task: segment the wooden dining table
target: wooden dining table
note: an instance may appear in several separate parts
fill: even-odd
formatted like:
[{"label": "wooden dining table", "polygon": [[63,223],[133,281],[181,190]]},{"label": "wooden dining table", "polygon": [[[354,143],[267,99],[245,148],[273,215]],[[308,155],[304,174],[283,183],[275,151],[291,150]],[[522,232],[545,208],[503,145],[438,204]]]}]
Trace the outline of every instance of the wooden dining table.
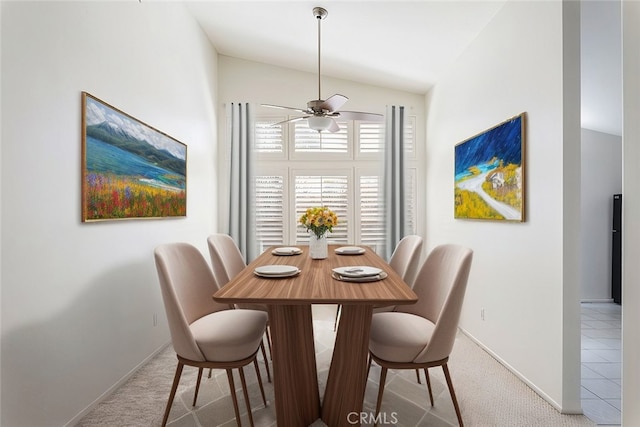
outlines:
[{"label": "wooden dining table", "polygon": [[[310,258],[307,246],[296,246],[303,251],[299,255],[279,256],[272,254],[273,247],[266,250],[239,274],[213,295],[214,300],[228,304],[249,303],[267,305],[272,343],[272,355],[274,375],[274,396],[278,426],[309,426],[319,418],[330,427],[359,425],[367,379],[368,345],[373,306],[412,304],[417,301],[417,296],[386,262],[367,246],[361,255],[339,255],[334,252],[338,245],[330,245],[327,259],[315,260]],[[342,304],[333,353],[323,399],[320,399],[315,355],[312,313],[312,304]],[[356,283],[338,280],[332,276],[333,268],[349,266],[371,266],[386,271],[387,277],[378,281]],[[254,272],[257,267],[267,265],[288,265],[298,267],[301,272],[291,278],[266,278],[257,276]]]}]

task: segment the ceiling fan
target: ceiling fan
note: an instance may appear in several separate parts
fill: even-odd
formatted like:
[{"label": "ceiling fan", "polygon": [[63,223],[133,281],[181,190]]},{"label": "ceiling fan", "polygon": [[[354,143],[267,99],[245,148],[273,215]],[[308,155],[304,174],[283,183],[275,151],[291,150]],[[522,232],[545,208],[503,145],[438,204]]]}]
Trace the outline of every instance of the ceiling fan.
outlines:
[{"label": "ceiling fan", "polygon": [[343,119],[350,120],[382,121],[384,116],[380,114],[351,111],[338,111],[348,100],[346,96],[338,94],[333,95],[325,100],[321,99],[321,22],[328,14],[327,10],[321,7],[314,7],[313,14],[318,23],[318,99],[309,101],[305,109],[268,104],[262,104],[262,106],[274,108],[292,110],[304,114],[303,116],[293,118],[274,124],[277,125],[289,122],[294,122],[307,119],[308,127],[319,132],[326,131],[333,132],[337,132],[341,129],[335,120],[338,117]]}]

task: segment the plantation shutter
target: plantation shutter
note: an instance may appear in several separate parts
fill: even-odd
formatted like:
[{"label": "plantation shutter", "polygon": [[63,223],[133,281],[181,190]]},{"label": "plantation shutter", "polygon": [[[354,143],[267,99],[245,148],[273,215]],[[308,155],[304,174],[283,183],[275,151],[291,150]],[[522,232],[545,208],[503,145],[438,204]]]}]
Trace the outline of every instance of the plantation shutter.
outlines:
[{"label": "plantation shutter", "polygon": [[285,236],[284,182],[284,177],[276,175],[266,176],[256,176],[255,183],[256,211],[255,210],[256,222],[256,238],[259,243],[259,248],[261,252],[270,246],[284,244]]},{"label": "plantation shutter", "polygon": [[370,247],[375,251],[383,247],[385,239],[385,224],[384,209],[382,201],[382,177],[374,175],[362,175],[359,180],[359,197],[360,201],[359,206],[360,211],[357,215],[360,221],[360,242]]},{"label": "plantation shutter", "polygon": [[295,122],[295,143],[294,148],[296,153],[311,153],[315,152],[330,153],[348,153],[349,149],[349,144],[347,126],[346,122],[337,122],[340,127],[340,131],[334,133],[330,132],[318,132],[309,128],[306,121]]},{"label": "plantation shutter", "polygon": [[[347,228],[348,230],[348,194],[349,184],[347,175],[336,175],[330,176],[318,175],[314,176],[310,175],[299,175],[295,177],[295,218],[299,219],[302,214],[309,208],[319,206],[325,206],[332,210],[339,217],[339,223],[328,236],[331,243],[348,243]],[[296,244],[307,244],[309,240],[309,234],[302,226],[296,226]]]},{"label": "plantation shutter", "polygon": [[360,154],[375,154],[383,152],[385,132],[384,123],[374,122],[357,122],[357,130],[359,145],[358,150]]},{"label": "plantation shutter", "polygon": [[409,158],[416,158],[415,135],[415,116],[405,116],[404,135],[404,147],[405,155]]},{"label": "plantation shutter", "polygon": [[284,153],[284,143],[283,126],[274,124],[286,119],[283,117],[279,117],[277,118],[260,118],[255,121],[255,133],[254,144],[256,152],[260,154],[269,154]]},{"label": "plantation shutter", "polygon": [[417,234],[417,211],[416,207],[417,201],[417,190],[416,192],[417,185],[416,176],[417,172],[415,168],[411,168],[406,172],[405,177],[405,229],[406,235]]}]

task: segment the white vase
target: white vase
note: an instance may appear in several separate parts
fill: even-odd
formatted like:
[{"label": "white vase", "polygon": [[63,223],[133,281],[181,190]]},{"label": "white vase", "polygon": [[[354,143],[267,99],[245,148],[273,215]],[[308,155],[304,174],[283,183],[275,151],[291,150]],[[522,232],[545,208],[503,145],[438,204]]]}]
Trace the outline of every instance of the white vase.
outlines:
[{"label": "white vase", "polygon": [[312,259],[326,259],[328,256],[328,246],[326,233],[319,238],[312,232],[310,232],[309,249],[309,254]]}]

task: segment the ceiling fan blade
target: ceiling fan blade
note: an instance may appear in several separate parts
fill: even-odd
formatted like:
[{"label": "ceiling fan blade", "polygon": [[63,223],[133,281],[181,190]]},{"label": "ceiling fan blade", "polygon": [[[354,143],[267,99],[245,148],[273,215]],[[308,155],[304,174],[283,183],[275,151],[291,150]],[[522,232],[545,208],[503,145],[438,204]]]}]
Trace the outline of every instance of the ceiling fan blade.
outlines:
[{"label": "ceiling fan blade", "polygon": [[335,133],[336,132],[340,131],[340,128],[336,121],[333,119],[332,118],[332,122],[330,127],[328,128],[329,132]]},{"label": "ceiling fan blade", "polygon": [[337,115],[343,119],[351,120],[374,121],[383,121],[385,117],[381,114],[372,113],[349,111],[340,111]]},{"label": "ceiling fan blade", "polygon": [[301,120],[306,119],[311,116],[299,116],[301,117],[297,117],[274,123],[270,126],[276,126],[281,124],[288,123],[296,122]]},{"label": "ceiling fan blade", "polygon": [[339,94],[335,94],[330,97],[318,106],[323,110],[326,110],[330,112],[335,112],[341,107],[348,101],[348,97]]},{"label": "ceiling fan blade", "polygon": [[305,109],[303,109],[291,107],[282,106],[270,104],[261,104],[262,107],[267,107],[271,108],[284,109],[296,111],[307,114],[309,113],[309,111]]}]

